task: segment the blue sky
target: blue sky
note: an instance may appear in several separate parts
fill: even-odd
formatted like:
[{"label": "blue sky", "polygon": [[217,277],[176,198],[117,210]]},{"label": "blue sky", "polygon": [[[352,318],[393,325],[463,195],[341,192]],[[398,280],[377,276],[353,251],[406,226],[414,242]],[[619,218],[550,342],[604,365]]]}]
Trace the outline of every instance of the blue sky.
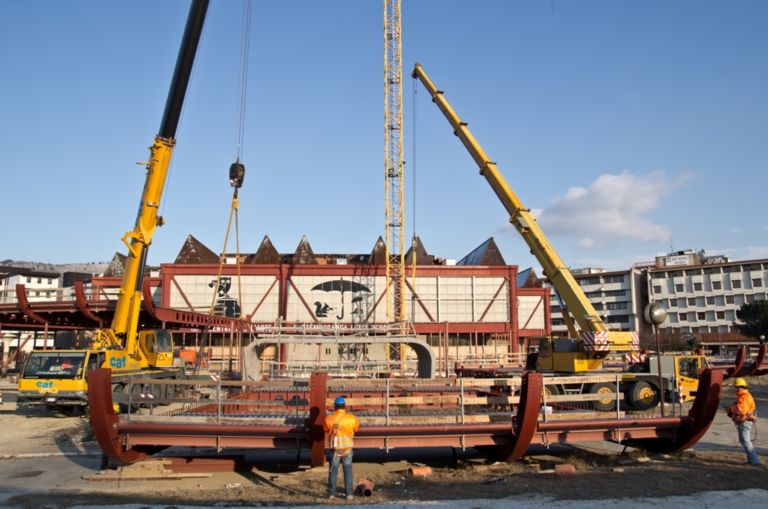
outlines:
[{"label": "blue sky", "polygon": [[[768,1],[513,1],[403,0],[403,72],[407,78],[414,63],[420,61],[524,202],[533,211],[567,265],[619,269],[672,249],[700,249],[741,259],[768,257],[768,221],[764,212],[768,182]],[[125,251],[119,239],[133,225],[142,185],[147,149],[157,133],[188,8],[185,1],[80,1],[4,0],[0,3],[0,124],[3,235],[0,258],[60,263],[109,260],[116,250]],[[254,1],[243,160],[247,169],[240,205],[241,250],[252,253],[266,233],[281,252],[292,252],[305,234],[316,252],[368,253],[384,230],[382,7],[381,0],[311,1]],[[181,121],[163,211],[167,224],[156,233],[150,252],[150,263],[172,262],[189,233],[217,252],[223,244],[231,194],[226,172],[235,158],[242,2],[213,0]],[[414,102],[412,79],[403,80],[408,238],[415,229],[432,255],[458,259],[493,235],[508,264],[536,265],[476,166],[421,87]]]}]

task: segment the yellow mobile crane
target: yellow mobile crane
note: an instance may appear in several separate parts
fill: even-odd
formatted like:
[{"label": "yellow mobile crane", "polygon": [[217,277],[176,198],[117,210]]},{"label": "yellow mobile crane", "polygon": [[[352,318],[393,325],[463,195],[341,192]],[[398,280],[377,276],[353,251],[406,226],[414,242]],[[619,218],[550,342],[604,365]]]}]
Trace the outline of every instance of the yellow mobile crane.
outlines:
[{"label": "yellow mobile crane", "polygon": [[[156,229],[164,223],[158,212],[175,142],[175,135],[210,0],[192,0],[160,129],[151,147],[144,186],[134,228],[121,237],[128,248],[128,257],[111,327],[98,330],[89,348],[85,350],[44,350],[31,352],[18,386],[18,401],[23,404],[43,404],[50,407],[76,408],[87,405],[86,373],[97,366],[113,370],[113,390],[120,393],[128,376],[140,374],[144,377],[175,378],[184,375],[183,365],[174,366],[172,335],[169,330],[139,330],[139,318],[148,249]],[[149,391],[160,393],[159,386]],[[137,390],[146,390],[136,385]]]},{"label": "yellow mobile crane", "polygon": [[470,131],[466,123],[461,120],[444,97],[427,75],[420,64],[416,64],[412,76],[420,80],[450,124],[480,169],[480,174],[484,176],[510,215],[510,220],[529,247],[531,252],[541,264],[543,272],[564,303],[563,316],[572,338],[550,339],[542,343],[538,354],[537,368],[560,372],[581,372],[599,369],[609,352],[627,352],[639,349],[638,338],[635,332],[610,331],[556,252],[530,212],[522,203],[501,174],[495,163],[491,161]]},{"label": "yellow mobile crane", "polygon": [[[512,190],[493,161],[488,157],[467,126],[459,117],[425,72],[420,64],[416,64],[412,73],[412,78],[420,80],[461,141],[472,157],[510,216],[510,220],[541,265],[544,273],[564,304],[562,311],[571,338],[542,338],[536,357],[536,369],[544,372],[580,373],[599,370],[608,354],[639,351],[639,339],[635,332],[610,330],[594,308],[529,211]],[[606,397],[593,403],[598,410],[607,410],[615,407],[615,395],[617,390],[625,394],[627,403],[636,409],[647,409],[659,403],[661,393],[669,400],[676,392],[686,401],[694,398],[698,382],[698,373],[708,364],[705,357],[698,355],[662,355],[662,377],[655,371],[655,363],[638,364],[619,374],[619,387],[608,383],[575,383],[568,386],[547,385],[549,393],[580,392],[598,393]]]}]

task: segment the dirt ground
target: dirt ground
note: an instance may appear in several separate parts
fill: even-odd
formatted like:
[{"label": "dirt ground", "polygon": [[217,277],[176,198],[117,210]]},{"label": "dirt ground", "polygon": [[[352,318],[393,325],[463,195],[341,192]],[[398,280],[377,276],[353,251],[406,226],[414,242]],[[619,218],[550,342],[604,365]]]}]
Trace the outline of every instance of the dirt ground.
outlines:
[{"label": "dirt ground", "polygon": [[[595,443],[532,449],[524,460],[516,463],[490,463],[470,450],[431,449],[355,452],[355,477],[375,482],[374,494],[369,498],[355,497],[355,503],[492,499],[520,496],[542,495],[558,500],[588,500],[685,495],[708,491],[725,491],[768,488],[768,469],[743,465],[745,457],[738,444],[734,426],[722,411],[710,429],[693,449],[675,455],[649,456],[631,449],[621,456],[622,448],[613,444]],[[17,412],[14,403],[4,402],[0,407],[0,505],[7,507],[68,507],[76,505],[113,505],[117,504],[234,506],[335,504],[345,502],[341,498],[330,501],[324,496],[328,469],[307,467],[309,457],[304,453],[298,466],[295,452],[258,452],[253,455],[254,468],[247,472],[214,473],[207,477],[170,480],[128,481],[107,473],[101,481],[98,475],[100,456],[98,447],[90,438],[86,419],[81,418],[48,416],[43,411]],[[768,377],[750,379],[750,388],[761,411],[768,417]],[[759,423],[755,443],[764,463],[768,463],[768,427]],[[407,475],[407,467],[421,464],[432,467],[432,475],[421,479]],[[566,463],[575,466],[575,475],[555,475],[554,466]],[[728,385],[724,390],[723,404],[733,400],[734,390]]]}]

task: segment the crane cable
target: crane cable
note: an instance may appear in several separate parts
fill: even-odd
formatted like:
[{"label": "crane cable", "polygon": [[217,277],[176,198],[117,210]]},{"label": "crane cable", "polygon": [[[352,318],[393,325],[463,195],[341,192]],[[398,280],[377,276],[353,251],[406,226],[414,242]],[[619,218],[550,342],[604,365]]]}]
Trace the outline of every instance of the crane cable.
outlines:
[{"label": "crane cable", "polygon": [[[417,138],[416,134],[417,118],[417,84],[415,76],[412,80],[413,87],[412,106],[412,187],[412,222],[413,226],[412,247],[412,291],[416,292],[416,268],[417,262],[416,257],[417,253],[416,249],[417,245],[416,212],[416,144]],[[415,306],[415,301],[411,303]]]},{"label": "crane cable", "polygon": [[242,318],[242,300],[241,263],[239,233],[239,189],[242,185],[245,171],[245,167],[241,162],[244,140],[247,88],[248,68],[252,11],[250,0],[244,0],[241,30],[241,39],[239,73],[238,100],[238,114],[236,124],[236,162],[231,165],[229,172],[230,184],[233,188],[233,194],[231,202],[230,213],[223,246],[219,260],[218,272],[209,310],[209,315],[213,315],[222,275],[223,267],[226,261],[226,252],[231,230],[233,219],[235,224],[236,251],[235,257],[238,293],[238,318]]}]

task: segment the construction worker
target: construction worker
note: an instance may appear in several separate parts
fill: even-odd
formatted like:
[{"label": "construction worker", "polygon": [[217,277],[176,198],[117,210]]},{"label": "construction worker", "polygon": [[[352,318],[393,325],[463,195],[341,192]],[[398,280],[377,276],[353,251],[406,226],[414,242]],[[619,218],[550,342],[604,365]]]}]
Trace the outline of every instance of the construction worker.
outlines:
[{"label": "construction worker", "polygon": [[353,496],[353,479],[352,464],[354,440],[354,436],[359,428],[359,423],[357,418],[346,410],[346,401],[343,396],[339,396],[334,401],[335,412],[325,418],[324,429],[328,436],[328,444],[330,449],[328,487],[328,498],[335,498],[339,464],[343,465],[344,484],[346,499],[351,500]]},{"label": "construction worker", "polygon": [[728,416],[732,419],[738,430],[739,441],[746,453],[747,459],[747,464],[756,466],[762,465],[751,441],[751,433],[753,426],[757,419],[755,411],[756,409],[753,397],[747,389],[747,381],[743,378],[739,377],[734,380],[734,386],[737,390],[735,403],[726,409]]}]

